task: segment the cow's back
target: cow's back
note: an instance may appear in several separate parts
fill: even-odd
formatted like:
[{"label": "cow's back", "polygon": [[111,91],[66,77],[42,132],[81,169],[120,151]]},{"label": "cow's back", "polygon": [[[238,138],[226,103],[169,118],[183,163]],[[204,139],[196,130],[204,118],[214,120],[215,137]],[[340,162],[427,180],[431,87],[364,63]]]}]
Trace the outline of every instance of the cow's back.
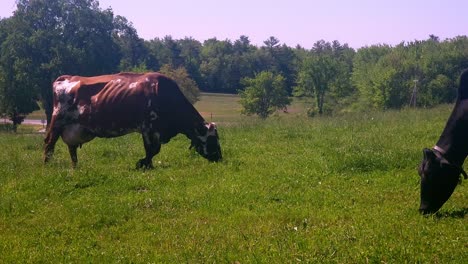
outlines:
[{"label": "cow's back", "polygon": [[156,93],[154,87],[158,84],[143,74],[135,74],[124,73],[114,75],[102,86],[100,82],[97,83],[86,80],[79,90],[85,92],[78,92],[78,108],[80,115],[79,121],[82,125],[91,129],[102,136],[106,136],[119,135],[138,130],[145,118],[151,110],[152,101],[155,101]]},{"label": "cow's back", "polygon": [[77,124],[103,137],[120,135],[136,130],[141,123],[147,109],[148,100],[152,97],[151,84],[146,80],[150,80],[143,74],[137,74],[121,73],[123,74],[107,75],[93,77],[71,76],[68,75],[59,77],[54,83],[54,115],[59,115],[60,122],[64,125],[71,124]]}]

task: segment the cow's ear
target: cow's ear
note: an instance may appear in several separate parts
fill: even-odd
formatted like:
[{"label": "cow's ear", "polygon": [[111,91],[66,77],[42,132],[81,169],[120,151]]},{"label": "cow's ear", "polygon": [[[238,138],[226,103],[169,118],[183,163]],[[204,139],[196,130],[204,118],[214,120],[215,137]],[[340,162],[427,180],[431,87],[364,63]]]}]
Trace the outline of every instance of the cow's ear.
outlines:
[{"label": "cow's ear", "polygon": [[431,149],[425,148],[423,150],[423,155],[425,160],[432,160],[436,158],[435,154],[434,153]]},{"label": "cow's ear", "polygon": [[210,131],[211,132],[215,130],[216,128],[216,124],[212,122],[210,124],[209,122],[208,131]]}]

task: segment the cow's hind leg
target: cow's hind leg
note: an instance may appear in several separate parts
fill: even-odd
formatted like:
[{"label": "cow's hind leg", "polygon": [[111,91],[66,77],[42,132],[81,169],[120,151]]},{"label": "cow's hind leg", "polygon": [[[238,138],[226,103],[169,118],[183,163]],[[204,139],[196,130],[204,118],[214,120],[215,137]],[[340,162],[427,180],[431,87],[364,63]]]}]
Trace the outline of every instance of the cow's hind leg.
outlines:
[{"label": "cow's hind leg", "polygon": [[48,132],[44,141],[45,145],[44,150],[44,163],[47,163],[52,157],[54,152],[55,146],[56,143],[60,135],[60,131],[57,129],[52,128],[54,127],[50,127]]},{"label": "cow's hind leg", "polygon": [[77,162],[78,162],[77,157],[77,151],[78,145],[68,145],[69,152],[71,159],[72,163],[72,167],[75,168],[76,168]]},{"label": "cow's hind leg", "polygon": [[137,168],[141,168],[148,169],[153,168],[152,159],[155,155],[159,153],[161,146],[161,144],[159,138],[159,133],[150,130],[146,130],[142,132],[142,133],[146,155],[146,157],[138,161],[137,165],[136,166]]}]

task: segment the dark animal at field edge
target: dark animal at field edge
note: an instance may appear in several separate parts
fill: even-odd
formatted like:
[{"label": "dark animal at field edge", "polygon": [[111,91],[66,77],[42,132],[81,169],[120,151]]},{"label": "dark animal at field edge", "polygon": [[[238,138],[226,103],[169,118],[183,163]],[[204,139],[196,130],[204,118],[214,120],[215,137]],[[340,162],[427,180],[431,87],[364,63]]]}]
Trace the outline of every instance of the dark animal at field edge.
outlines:
[{"label": "dark animal at field edge", "polygon": [[45,139],[44,160],[46,164],[53,155],[55,145],[59,137],[68,145],[73,167],[77,165],[77,148],[96,137],[105,138],[117,137],[134,132],[138,132],[142,134],[146,156],[137,162],[137,168],[152,168],[152,158],[159,153],[162,144],[167,143],[175,136],[180,133],[186,135],[191,141],[190,148],[194,147],[199,154],[210,161],[218,161],[222,159],[221,149],[217,129],[215,123],[207,123],[182,93],[175,81],[159,73],[136,74],[132,73],[119,73],[119,74],[91,77],[71,76],[67,75],[57,78],[53,85],[53,95],[54,111]]},{"label": "dark animal at field edge", "polygon": [[423,153],[423,159],[419,167],[418,171],[421,178],[421,191],[420,212],[424,214],[429,214],[437,212],[450,197],[454,191],[455,188],[461,179],[462,174],[466,180],[467,175],[463,169],[463,164],[468,154],[468,69],[461,74],[457,98],[455,105],[444,129],[440,137],[435,146],[431,149],[424,148]]}]

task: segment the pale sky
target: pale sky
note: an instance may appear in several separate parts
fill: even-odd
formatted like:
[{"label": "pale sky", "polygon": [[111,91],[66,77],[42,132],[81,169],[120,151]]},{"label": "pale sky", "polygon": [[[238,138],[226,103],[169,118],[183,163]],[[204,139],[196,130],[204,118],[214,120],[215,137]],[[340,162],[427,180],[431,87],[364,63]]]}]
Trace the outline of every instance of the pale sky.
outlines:
[{"label": "pale sky", "polygon": [[[341,44],[348,43],[353,49],[374,44],[385,44],[396,45],[403,41],[425,40],[432,33],[442,40],[460,35],[468,35],[468,0],[349,0],[281,0],[169,0],[99,0],[102,9],[112,7],[114,14],[123,16],[133,23],[140,37],[147,40],[170,35],[175,39],[190,37],[202,41],[214,37],[220,40],[229,39],[233,41],[244,35],[248,36],[252,43],[259,46],[263,45],[263,41],[272,36],[289,46],[294,47],[298,44],[309,50],[315,42],[322,39],[328,41],[338,40]],[[9,17],[15,9],[15,0],[0,0],[0,17]]]}]

